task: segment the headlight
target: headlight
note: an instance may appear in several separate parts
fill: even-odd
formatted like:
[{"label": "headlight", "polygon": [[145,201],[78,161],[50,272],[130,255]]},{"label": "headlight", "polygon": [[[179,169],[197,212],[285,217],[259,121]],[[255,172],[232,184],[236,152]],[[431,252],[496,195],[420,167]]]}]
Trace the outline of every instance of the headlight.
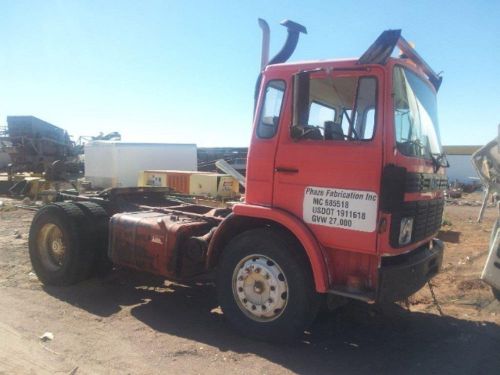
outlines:
[{"label": "headlight", "polygon": [[413,223],[413,217],[405,217],[401,219],[400,227],[399,240],[399,245],[405,245],[410,243],[411,242]]}]

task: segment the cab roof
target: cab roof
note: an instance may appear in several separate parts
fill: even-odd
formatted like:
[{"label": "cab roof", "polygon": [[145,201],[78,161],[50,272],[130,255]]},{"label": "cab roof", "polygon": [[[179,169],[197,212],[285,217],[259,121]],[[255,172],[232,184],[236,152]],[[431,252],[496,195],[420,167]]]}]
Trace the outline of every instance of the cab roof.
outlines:
[{"label": "cab roof", "polygon": [[[401,35],[401,30],[386,30],[375,41],[359,58],[333,59],[306,61],[288,62],[268,65],[265,70],[271,72],[276,69],[291,68],[296,68],[300,70],[311,69],[326,65],[336,65],[352,67],[366,65],[385,65],[391,62],[396,62],[405,65],[409,65],[418,70],[421,74],[426,76],[437,92],[442,82],[442,77],[434,71],[416,51]],[[397,46],[401,51],[401,57],[397,58],[391,56]]]}]

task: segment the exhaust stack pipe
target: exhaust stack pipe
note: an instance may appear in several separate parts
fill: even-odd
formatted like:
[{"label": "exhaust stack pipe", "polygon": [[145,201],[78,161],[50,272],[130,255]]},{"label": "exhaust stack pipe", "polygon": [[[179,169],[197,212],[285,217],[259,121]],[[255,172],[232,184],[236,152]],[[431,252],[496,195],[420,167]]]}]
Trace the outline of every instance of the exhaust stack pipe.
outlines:
[{"label": "exhaust stack pipe", "polygon": [[288,60],[295,50],[298,43],[300,33],[307,34],[307,30],[304,26],[292,21],[288,20],[283,20],[280,24],[286,27],[288,34],[285,43],[280,51],[269,61],[267,65],[282,63]]},{"label": "exhaust stack pipe", "polygon": [[267,65],[269,61],[270,36],[270,29],[268,23],[263,19],[259,18],[258,21],[259,27],[261,28],[262,32],[262,41],[261,64],[261,71],[263,71]]}]

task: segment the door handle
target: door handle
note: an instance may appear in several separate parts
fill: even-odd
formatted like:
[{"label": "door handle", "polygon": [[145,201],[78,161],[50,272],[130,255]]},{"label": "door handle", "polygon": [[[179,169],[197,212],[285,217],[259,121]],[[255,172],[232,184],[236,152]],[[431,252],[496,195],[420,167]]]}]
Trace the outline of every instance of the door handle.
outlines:
[{"label": "door handle", "polygon": [[300,170],[296,168],[284,167],[276,167],[275,170],[275,172],[286,173],[298,173],[299,171]]}]

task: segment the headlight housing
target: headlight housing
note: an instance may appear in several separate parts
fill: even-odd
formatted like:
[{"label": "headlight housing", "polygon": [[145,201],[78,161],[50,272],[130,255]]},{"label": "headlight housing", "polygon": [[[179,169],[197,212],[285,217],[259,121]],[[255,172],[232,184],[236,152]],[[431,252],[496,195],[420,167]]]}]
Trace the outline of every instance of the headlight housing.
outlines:
[{"label": "headlight housing", "polygon": [[414,221],[413,217],[405,217],[401,219],[399,237],[399,245],[406,245],[410,243],[411,242],[413,225],[413,221]]}]

